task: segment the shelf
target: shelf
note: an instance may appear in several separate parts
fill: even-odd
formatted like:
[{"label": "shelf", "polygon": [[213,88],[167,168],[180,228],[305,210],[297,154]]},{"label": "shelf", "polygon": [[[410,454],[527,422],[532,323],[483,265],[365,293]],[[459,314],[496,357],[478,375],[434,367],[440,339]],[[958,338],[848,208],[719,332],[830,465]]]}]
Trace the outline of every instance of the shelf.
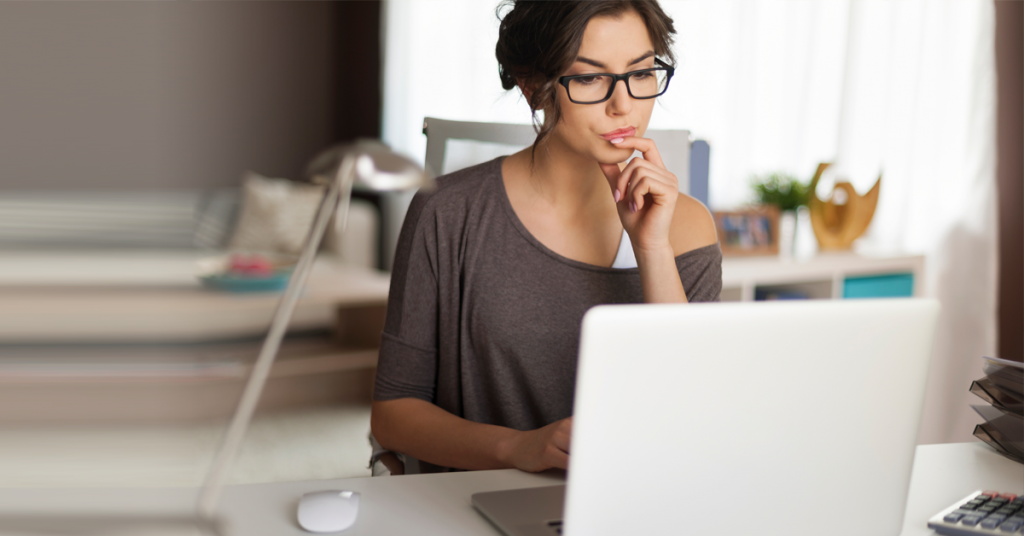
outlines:
[{"label": "shelf", "polygon": [[[888,284],[877,296],[908,295],[903,289],[909,285],[912,289],[909,295],[922,296],[924,288],[924,256],[870,256],[851,253],[826,253],[807,259],[800,260],[763,257],[724,258],[722,266],[723,278],[722,301],[753,301],[759,297],[789,298],[800,293],[810,299],[836,299],[844,297],[846,279],[857,279],[875,276],[895,276],[898,282]],[[872,297],[869,286],[859,285],[863,292],[846,293],[848,297]]]}]

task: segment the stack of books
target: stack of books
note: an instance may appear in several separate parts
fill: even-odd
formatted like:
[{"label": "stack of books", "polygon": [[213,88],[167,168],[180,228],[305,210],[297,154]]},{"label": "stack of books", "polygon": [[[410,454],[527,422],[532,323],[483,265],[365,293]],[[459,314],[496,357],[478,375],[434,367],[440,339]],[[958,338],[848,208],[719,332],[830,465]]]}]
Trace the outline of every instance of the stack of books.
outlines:
[{"label": "stack of books", "polygon": [[970,391],[989,404],[971,406],[986,422],[975,426],[974,435],[1005,456],[1020,463],[1024,463],[1024,363],[985,356],[983,370],[986,376],[972,383]]}]

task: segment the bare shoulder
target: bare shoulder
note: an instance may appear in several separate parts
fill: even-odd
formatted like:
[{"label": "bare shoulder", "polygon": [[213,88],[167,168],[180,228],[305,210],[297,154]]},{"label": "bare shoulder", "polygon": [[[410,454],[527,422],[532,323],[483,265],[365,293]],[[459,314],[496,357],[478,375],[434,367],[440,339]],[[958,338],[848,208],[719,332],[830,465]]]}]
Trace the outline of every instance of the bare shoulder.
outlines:
[{"label": "bare shoulder", "polygon": [[717,243],[718,239],[713,217],[706,207],[702,203],[688,195],[680,193],[676,204],[670,236],[675,256],[697,249]]}]

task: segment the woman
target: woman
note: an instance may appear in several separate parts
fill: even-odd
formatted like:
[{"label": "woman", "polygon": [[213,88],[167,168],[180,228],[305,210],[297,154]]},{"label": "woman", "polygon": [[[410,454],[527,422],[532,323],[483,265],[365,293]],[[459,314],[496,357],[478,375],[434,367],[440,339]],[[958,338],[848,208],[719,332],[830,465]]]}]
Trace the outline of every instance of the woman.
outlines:
[{"label": "woman", "polygon": [[[609,303],[717,301],[721,286],[721,255],[712,218],[701,203],[678,192],[677,178],[664,168],[657,146],[644,136],[657,96],[666,88],[671,75],[673,22],[654,1],[521,2],[515,2],[501,21],[497,53],[504,88],[519,88],[535,113],[544,112],[535,144],[524,151],[438,178],[438,189],[417,195],[408,212],[398,245],[374,394],[371,431],[382,447],[427,462],[422,470],[518,468],[529,472],[568,467],[572,403],[581,318],[592,305]],[[396,473],[402,468],[387,454],[382,460]],[[632,268],[621,268],[621,258],[636,257]],[[636,149],[644,156],[626,162]],[[623,333],[622,337],[642,337],[643,333]]]}]

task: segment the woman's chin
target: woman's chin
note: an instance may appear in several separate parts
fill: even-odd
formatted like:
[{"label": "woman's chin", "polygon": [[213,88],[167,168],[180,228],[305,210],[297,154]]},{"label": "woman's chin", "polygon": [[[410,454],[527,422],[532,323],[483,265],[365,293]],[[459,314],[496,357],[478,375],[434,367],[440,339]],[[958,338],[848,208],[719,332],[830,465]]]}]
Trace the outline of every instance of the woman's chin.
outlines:
[{"label": "woman's chin", "polygon": [[608,147],[596,152],[595,159],[602,164],[616,164],[621,163],[630,158],[634,151],[631,149],[623,149],[612,147]]}]

